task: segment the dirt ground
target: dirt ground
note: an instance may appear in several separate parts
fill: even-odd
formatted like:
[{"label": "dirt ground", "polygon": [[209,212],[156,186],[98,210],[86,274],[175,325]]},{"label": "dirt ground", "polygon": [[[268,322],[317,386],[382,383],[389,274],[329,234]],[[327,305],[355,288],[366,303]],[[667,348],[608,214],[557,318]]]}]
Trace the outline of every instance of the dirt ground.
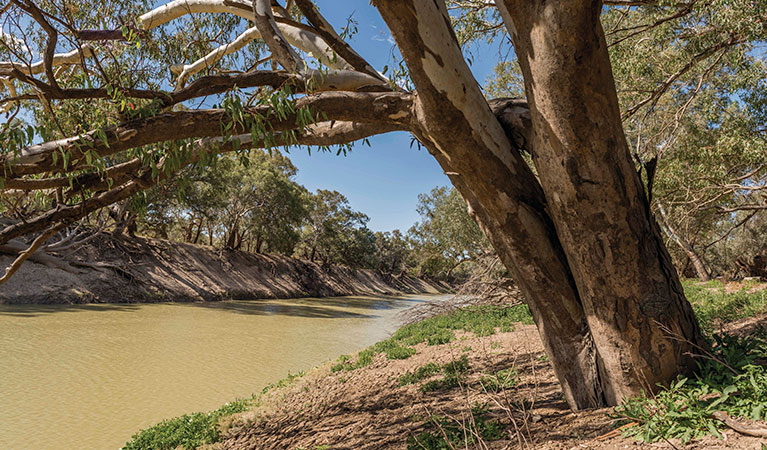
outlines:
[{"label": "dirt ground", "polygon": [[[440,432],[429,419],[435,415],[457,424],[471,420],[470,410],[477,404],[487,405],[486,420],[498,419],[503,425],[508,438],[467,447],[474,449],[506,449],[529,448],[549,450],[560,449],[762,449],[762,440],[726,431],[724,441],[711,437],[684,446],[678,442],[643,444],[614,432],[616,421],[609,416],[611,408],[574,413],[568,409],[552,370],[546,359],[535,326],[518,324],[514,331],[480,338],[465,334],[451,343],[435,346],[418,345],[416,355],[404,360],[387,360],[379,354],[371,365],[351,371],[331,372],[331,363],[317,369],[287,387],[275,390],[262,397],[260,405],[251,411],[229,418],[224,425],[224,440],[210,448],[215,450],[274,449],[294,450],[335,449],[407,449],[407,439],[428,430]],[[458,359],[467,354],[470,368],[466,382],[455,388],[424,393],[419,390],[419,384],[398,386],[398,377],[431,362],[443,364]],[[477,381],[485,374],[514,367],[519,377],[516,386],[495,393],[482,389]]]}]

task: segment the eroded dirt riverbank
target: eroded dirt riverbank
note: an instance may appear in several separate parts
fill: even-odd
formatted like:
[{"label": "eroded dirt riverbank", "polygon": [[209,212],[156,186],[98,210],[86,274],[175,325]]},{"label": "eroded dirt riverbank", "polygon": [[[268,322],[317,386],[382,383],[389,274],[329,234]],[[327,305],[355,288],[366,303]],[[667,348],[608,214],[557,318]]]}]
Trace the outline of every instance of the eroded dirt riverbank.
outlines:
[{"label": "eroded dirt riverbank", "polygon": [[[397,277],[381,274],[371,270],[361,270],[338,266],[323,266],[314,262],[272,255],[263,255],[153,239],[136,238],[116,239],[105,237],[96,240],[72,256],[79,265],[71,266],[76,270],[66,271],[31,262],[26,262],[8,283],[0,287],[0,304],[69,304],[180,301],[208,301],[247,298],[289,298],[361,295],[390,295],[424,293],[434,294],[447,291],[448,286],[407,276]],[[0,254],[0,267],[8,266],[13,259],[9,256]]]}]

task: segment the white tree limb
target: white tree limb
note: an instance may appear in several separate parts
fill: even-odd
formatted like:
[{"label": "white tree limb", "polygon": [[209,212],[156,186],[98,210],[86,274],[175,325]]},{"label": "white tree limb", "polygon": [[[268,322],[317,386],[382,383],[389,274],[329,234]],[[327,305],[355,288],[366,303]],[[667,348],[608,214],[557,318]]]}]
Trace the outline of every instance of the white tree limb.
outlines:
[{"label": "white tree limb", "polygon": [[[9,98],[16,97],[17,93],[14,84],[12,80],[6,77],[0,77],[0,82],[1,82],[0,86],[4,86],[8,89],[9,93]],[[10,102],[4,105],[0,105],[0,114],[8,112],[13,106],[13,105],[18,103],[17,101],[15,102]]]},{"label": "white tree limb", "polygon": [[[221,13],[232,14],[250,21],[256,20],[251,2],[242,0],[174,0],[140,16],[138,20],[139,26],[145,30],[153,29],[188,14],[209,13]],[[286,23],[276,23],[276,27],[288,43],[313,57],[331,69],[342,70],[349,70],[353,67],[342,58],[338,57],[324,40],[318,35],[300,27]],[[189,65],[174,66],[181,75],[177,83],[177,88],[182,87],[191,76],[216,63],[224,56],[240,49],[253,40],[262,38],[261,34],[255,27],[245,31],[232,42],[221,46],[199,60]],[[55,54],[52,61],[52,67],[79,63],[82,59],[92,57],[94,53],[90,45],[85,44],[81,48],[65,53]],[[27,75],[39,74],[45,72],[45,65],[42,60],[29,65],[24,63],[5,61],[0,61],[0,72],[16,69]],[[13,36],[14,42],[19,39]]]},{"label": "white tree limb", "polygon": [[[85,44],[79,48],[66,53],[55,54],[52,61],[52,67],[75,64],[81,62],[81,57],[80,53],[82,52],[82,57],[88,58],[94,55],[91,45]],[[18,70],[26,75],[33,75],[43,73],[45,69],[44,61],[39,61],[30,65],[22,63],[4,61],[0,61],[0,71],[10,71],[14,69]]]},{"label": "white tree limb", "polygon": [[175,89],[177,91],[184,87],[190,77],[209,67],[213,66],[225,56],[239,50],[252,41],[261,37],[259,32],[254,26],[241,34],[232,42],[220,46],[201,58],[191,64],[171,67],[171,71],[179,74]]},{"label": "white tree limb", "polygon": [[271,51],[274,58],[290,73],[303,72],[304,64],[292,47],[286,41],[275,21],[271,6],[271,0],[254,0],[253,8],[256,26],[260,32],[264,40]]}]

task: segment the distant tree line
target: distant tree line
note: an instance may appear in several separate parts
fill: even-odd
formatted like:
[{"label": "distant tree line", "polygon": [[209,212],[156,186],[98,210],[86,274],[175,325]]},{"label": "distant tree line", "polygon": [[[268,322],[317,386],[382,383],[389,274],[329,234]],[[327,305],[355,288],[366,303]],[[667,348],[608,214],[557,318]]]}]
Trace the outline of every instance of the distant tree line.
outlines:
[{"label": "distant tree line", "polygon": [[454,188],[439,187],[420,195],[417,209],[422,219],[407,231],[374,232],[367,227],[369,216],[352,208],[347,198],[340,192],[320,189],[313,193],[295,181],[297,170],[288,157],[279,152],[254,151],[246,161],[231,157],[220,158],[212,164],[190,168],[184,175],[149,190],[125,204],[112,208],[110,231],[117,234],[129,233],[225,249],[292,256],[322,263],[372,269],[396,275],[407,273],[417,276],[458,280],[467,277],[476,258],[492,254],[490,243],[467,213],[466,204]]}]

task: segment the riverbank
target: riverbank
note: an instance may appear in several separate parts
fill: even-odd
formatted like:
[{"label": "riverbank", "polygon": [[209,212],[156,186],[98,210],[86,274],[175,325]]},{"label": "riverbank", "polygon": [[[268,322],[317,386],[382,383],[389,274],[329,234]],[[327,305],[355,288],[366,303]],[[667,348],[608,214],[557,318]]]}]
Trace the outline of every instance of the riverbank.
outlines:
[{"label": "riverbank", "polygon": [[[104,234],[95,239],[69,257],[72,263],[64,270],[29,261],[4,285],[0,287],[0,304],[70,304],[180,301],[213,301],[225,299],[322,297],[360,295],[393,295],[423,293],[435,294],[449,291],[449,286],[404,275],[397,277],[366,270],[337,266],[323,266],[314,262],[273,255],[264,255],[154,239],[138,238],[126,238],[116,239]],[[9,255],[0,255],[0,267],[7,267],[13,261]]]},{"label": "riverbank", "polygon": [[[199,413],[172,419],[137,434],[124,450],[175,449],[227,450],[262,449],[302,450],[402,449],[412,450],[533,448],[551,450],[580,448],[599,449],[637,448],[734,449],[762,449],[763,439],[742,435],[710,416],[714,406],[736,417],[749,416],[748,425],[764,428],[767,424],[754,418],[753,406],[761,413],[767,389],[767,334],[763,292],[746,285],[732,293],[717,284],[688,282],[684,287],[705,327],[723,337],[714,347],[712,360],[702,359],[701,380],[690,380],[654,397],[635,401],[626,407],[570,412],[525,306],[479,306],[455,311],[400,328],[392,337],[354,355],[340,357],[301,376],[291,376],[248,399],[235,401],[212,413]],[[714,322],[705,319],[723,308],[731,312],[730,320]],[[730,392],[729,397],[710,392]],[[741,399],[731,392],[744,392]],[[650,443],[636,440],[643,435]]]}]

